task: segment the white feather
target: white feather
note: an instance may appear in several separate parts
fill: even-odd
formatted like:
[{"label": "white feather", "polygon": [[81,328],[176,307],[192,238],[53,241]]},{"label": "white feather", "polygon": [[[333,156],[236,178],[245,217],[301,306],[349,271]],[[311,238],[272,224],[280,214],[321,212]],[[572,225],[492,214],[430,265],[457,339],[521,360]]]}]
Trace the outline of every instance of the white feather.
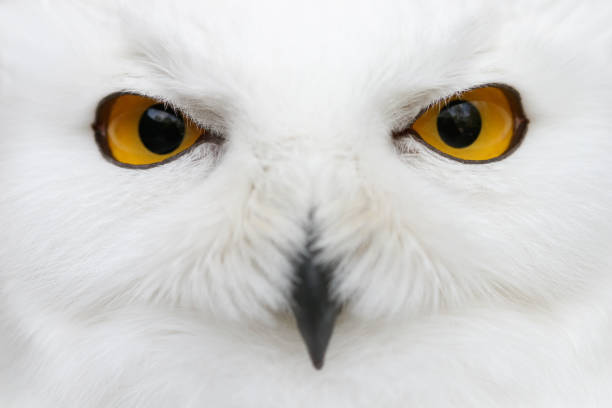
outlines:
[{"label": "white feather", "polygon": [[[437,1],[240,2],[232,1],[5,1],[0,8],[0,407],[405,407],[595,407],[612,405],[612,283],[610,272],[612,264],[612,104],[612,9],[604,0],[580,4],[568,1],[465,2]],[[390,132],[410,122],[421,109],[442,98],[485,83],[505,83],[519,90],[530,125],[522,146],[505,160],[470,166],[443,158],[420,145],[393,141]],[[200,123],[224,133],[227,142],[219,150],[204,144],[177,160],[145,171],[115,167],[101,156],[90,128],[98,101],[121,89],[135,91],[175,104]],[[322,371],[313,370],[289,313],[293,260],[306,244],[308,228],[315,229],[321,259],[334,263],[333,292],[345,304]]]}]

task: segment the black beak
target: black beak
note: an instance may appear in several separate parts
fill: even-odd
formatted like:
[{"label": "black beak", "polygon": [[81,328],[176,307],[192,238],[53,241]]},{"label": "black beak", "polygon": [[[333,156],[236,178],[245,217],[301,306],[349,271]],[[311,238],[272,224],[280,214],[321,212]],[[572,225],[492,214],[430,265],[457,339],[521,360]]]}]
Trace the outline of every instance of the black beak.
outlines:
[{"label": "black beak", "polygon": [[293,291],[293,302],[292,309],[297,321],[297,325],[307,347],[312,363],[316,369],[322,369],[325,353],[332,334],[336,318],[340,310],[340,305],[331,299],[329,289],[330,273],[329,269],[313,263],[313,254],[309,252],[301,260],[296,269],[296,284]]}]

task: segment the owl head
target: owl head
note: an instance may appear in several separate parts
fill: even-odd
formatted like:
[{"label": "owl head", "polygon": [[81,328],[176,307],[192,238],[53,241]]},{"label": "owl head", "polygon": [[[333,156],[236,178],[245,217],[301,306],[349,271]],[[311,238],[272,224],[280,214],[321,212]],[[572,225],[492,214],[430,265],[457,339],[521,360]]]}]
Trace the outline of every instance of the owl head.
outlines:
[{"label": "owl head", "polygon": [[532,304],[543,306],[559,302],[601,282],[611,262],[612,212],[611,32],[608,18],[593,4],[513,2],[504,4],[476,1],[459,4],[440,1],[250,3],[185,1],[175,3],[151,1],[38,4],[9,1],[0,4],[0,124],[0,285],[3,317],[31,334],[46,330],[45,322],[80,324],[117,319],[129,310],[155,317],[188,313],[204,320],[231,322],[272,332],[295,319],[316,367],[320,367],[334,324],[355,325],[408,320],[477,305]]}]

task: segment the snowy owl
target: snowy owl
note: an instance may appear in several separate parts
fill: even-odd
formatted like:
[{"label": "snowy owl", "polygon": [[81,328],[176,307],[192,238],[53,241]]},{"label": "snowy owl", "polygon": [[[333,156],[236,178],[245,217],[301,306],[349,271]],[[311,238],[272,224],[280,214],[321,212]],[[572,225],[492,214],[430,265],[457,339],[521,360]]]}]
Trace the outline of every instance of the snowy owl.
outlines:
[{"label": "snowy owl", "polygon": [[0,9],[0,408],[257,407],[612,407],[612,8],[608,2],[443,0],[335,1],[78,1],[3,0]]}]

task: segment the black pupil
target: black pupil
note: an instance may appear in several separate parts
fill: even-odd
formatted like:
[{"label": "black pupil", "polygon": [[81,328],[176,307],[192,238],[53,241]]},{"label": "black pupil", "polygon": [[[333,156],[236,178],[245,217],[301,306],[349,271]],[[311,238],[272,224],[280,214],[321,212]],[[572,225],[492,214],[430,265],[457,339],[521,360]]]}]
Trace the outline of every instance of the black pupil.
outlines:
[{"label": "black pupil", "polygon": [[172,109],[160,103],[149,107],[142,115],[139,122],[139,135],[142,142],[147,149],[154,153],[161,155],[171,153],[179,147],[183,139],[185,131],[185,127],[183,119]]},{"label": "black pupil", "polygon": [[451,147],[458,148],[462,148],[470,146],[478,137],[481,130],[481,117],[479,111],[474,105],[467,101],[461,100],[455,100],[446,105],[440,112],[437,119],[437,126],[438,132],[442,140]]}]

